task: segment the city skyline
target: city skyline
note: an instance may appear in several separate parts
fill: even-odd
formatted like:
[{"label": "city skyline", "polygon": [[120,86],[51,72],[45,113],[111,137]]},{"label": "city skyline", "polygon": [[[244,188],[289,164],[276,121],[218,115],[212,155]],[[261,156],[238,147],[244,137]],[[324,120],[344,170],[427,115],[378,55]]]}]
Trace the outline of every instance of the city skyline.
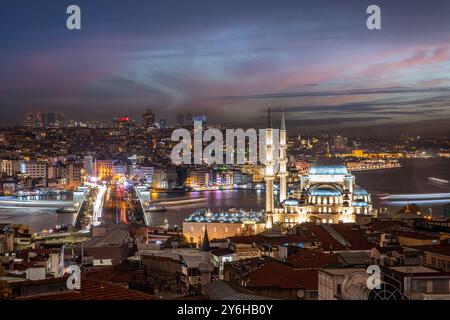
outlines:
[{"label": "city skyline", "polygon": [[424,3],[417,1],[400,2],[377,1],[382,11],[382,30],[367,30],[365,23],[369,1],[348,1],[338,4],[331,1],[284,1],[280,2],[258,1],[215,3],[200,1],[194,5],[177,1],[138,1],[131,6],[100,1],[76,1],[82,11],[82,31],[68,31],[65,27],[67,1],[43,1],[33,5],[22,0],[3,4],[0,26],[3,32],[0,38],[5,45],[0,49],[0,105],[3,115],[0,125],[21,124],[29,111],[64,113],[68,118],[109,120],[116,116],[127,115],[138,120],[148,107],[160,117],[174,123],[176,114],[206,114],[211,122],[233,127],[246,126],[260,127],[265,124],[265,109],[271,104],[275,112],[282,106],[285,110],[289,133],[322,131],[359,132],[369,135],[429,134],[448,135],[450,88],[449,4],[436,1]]},{"label": "city skyline", "polygon": [[[450,300],[450,8],[450,1],[390,0],[228,0],[135,0],[131,1],[89,0],[0,1],[0,301],[78,301],[121,301],[142,300],[160,315],[197,318],[267,316],[271,318],[289,309],[292,301],[354,301],[408,300],[424,300]],[[54,308],[43,307],[29,317],[56,314]],[[135,309],[110,307],[128,315]],[[17,308],[3,308],[17,314]],[[83,314],[93,314],[83,307]]]}]

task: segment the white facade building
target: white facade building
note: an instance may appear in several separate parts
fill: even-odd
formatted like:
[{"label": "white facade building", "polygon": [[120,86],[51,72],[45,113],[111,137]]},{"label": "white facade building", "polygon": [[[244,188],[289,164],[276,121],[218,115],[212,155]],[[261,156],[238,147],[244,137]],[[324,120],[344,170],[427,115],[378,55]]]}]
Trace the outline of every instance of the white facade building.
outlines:
[{"label": "white facade building", "polygon": [[291,190],[291,194],[282,203],[282,207],[275,209],[272,217],[273,223],[281,223],[291,225],[304,222],[317,221],[323,223],[349,223],[356,222],[356,215],[369,215],[372,211],[371,195],[364,189],[355,184],[355,177],[349,173],[346,167],[338,159],[330,158],[325,158],[317,161],[310,168],[309,173],[301,177],[300,184]]},{"label": "white facade building", "polygon": [[47,176],[47,164],[43,162],[26,162],[25,167],[25,174],[29,175],[32,179],[39,178],[46,178]]}]

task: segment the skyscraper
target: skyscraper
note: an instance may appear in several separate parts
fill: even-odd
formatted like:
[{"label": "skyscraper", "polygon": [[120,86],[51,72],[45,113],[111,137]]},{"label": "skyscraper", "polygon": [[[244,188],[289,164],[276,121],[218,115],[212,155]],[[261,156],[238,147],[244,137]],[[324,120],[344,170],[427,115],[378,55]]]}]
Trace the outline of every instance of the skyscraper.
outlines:
[{"label": "skyscraper", "polygon": [[53,113],[42,113],[42,121],[43,127],[47,128],[54,125],[56,122],[56,115]]},{"label": "skyscraper", "polygon": [[185,125],[193,125],[193,118],[192,114],[189,113],[185,115]]},{"label": "skyscraper", "polygon": [[83,165],[85,170],[85,174],[88,176],[94,176],[94,161],[92,156],[85,156],[83,161]]},{"label": "skyscraper", "polygon": [[184,126],[185,124],[184,115],[182,114],[178,114],[177,117],[177,126]]},{"label": "skyscraper", "polygon": [[27,127],[34,127],[35,123],[35,118],[33,114],[32,113],[28,113],[25,119],[24,120],[24,126]]},{"label": "skyscraper", "polygon": [[155,123],[155,115],[151,109],[147,109],[144,113],[142,117],[142,127],[146,129],[154,127]]},{"label": "skyscraper", "polygon": [[192,121],[195,122],[201,122],[202,124],[202,126],[206,126],[206,116],[204,115],[195,115],[192,117]]},{"label": "skyscraper", "polygon": [[37,112],[34,119],[35,121],[34,120],[35,125],[34,126],[39,128],[42,127],[43,127],[43,123],[42,116],[40,112]]}]

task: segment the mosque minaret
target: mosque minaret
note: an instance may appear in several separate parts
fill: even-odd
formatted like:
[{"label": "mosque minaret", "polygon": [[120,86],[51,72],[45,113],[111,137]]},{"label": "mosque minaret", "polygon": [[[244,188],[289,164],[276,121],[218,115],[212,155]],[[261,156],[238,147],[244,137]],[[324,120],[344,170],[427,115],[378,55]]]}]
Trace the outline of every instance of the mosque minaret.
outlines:
[{"label": "mosque minaret", "polygon": [[268,214],[273,213],[274,209],[274,190],[275,168],[274,149],[273,132],[270,111],[270,106],[268,112],[268,127],[265,131],[265,155],[266,159],[265,168],[266,195],[266,213]]},{"label": "mosque minaret", "polygon": [[281,204],[287,198],[287,185],[286,181],[287,177],[287,162],[286,151],[287,147],[286,140],[286,129],[284,111],[283,109],[282,115],[280,131],[280,139],[279,162],[279,170],[278,174],[279,180],[279,200]]},{"label": "mosque minaret", "polygon": [[[272,127],[269,107],[268,112],[269,125],[265,132],[265,151],[266,213],[266,228],[270,229],[275,225],[281,224],[289,226],[304,222],[335,223],[354,223],[357,217],[372,215],[372,203],[370,194],[355,183],[355,176],[351,174],[343,163],[338,159],[332,158],[328,146],[325,157],[314,162],[307,174],[303,174],[300,178],[300,183],[291,185],[288,193],[287,186],[287,158],[286,154],[287,144],[285,117],[283,110],[279,135]],[[275,208],[274,201],[274,180],[279,177],[279,203]]]}]

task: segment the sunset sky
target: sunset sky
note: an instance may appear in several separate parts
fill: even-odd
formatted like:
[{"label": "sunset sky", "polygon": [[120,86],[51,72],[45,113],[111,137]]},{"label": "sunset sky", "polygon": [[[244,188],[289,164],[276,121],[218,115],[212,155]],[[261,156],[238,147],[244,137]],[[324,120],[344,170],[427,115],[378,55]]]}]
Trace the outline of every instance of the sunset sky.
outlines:
[{"label": "sunset sky", "polygon": [[[420,129],[429,134],[450,134],[450,1],[399,1],[369,0],[340,1],[230,0],[225,1],[167,0],[147,0],[109,1],[105,0],[37,1],[5,0],[0,2],[0,125],[22,122],[27,112],[63,112],[67,118],[109,120],[118,115],[128,115],[138,120],[146,108],[152,108],[159,118],[166,118],[174,124],[177,113],[205,113],[209,121],[234,126],[262,126],[265,122],[265,110],[269,104],[276,111],[285,107],[288,129],[293,133],[307,131],[337,131],[374,133],[387,132],[398,134]],[[66,27],[66,7],[77,3],[82,9],[82,31],[69,31]],[[374,31],[366,29],[366,8],[371,4],[380,5],[382,14],[382,29]]]}]

